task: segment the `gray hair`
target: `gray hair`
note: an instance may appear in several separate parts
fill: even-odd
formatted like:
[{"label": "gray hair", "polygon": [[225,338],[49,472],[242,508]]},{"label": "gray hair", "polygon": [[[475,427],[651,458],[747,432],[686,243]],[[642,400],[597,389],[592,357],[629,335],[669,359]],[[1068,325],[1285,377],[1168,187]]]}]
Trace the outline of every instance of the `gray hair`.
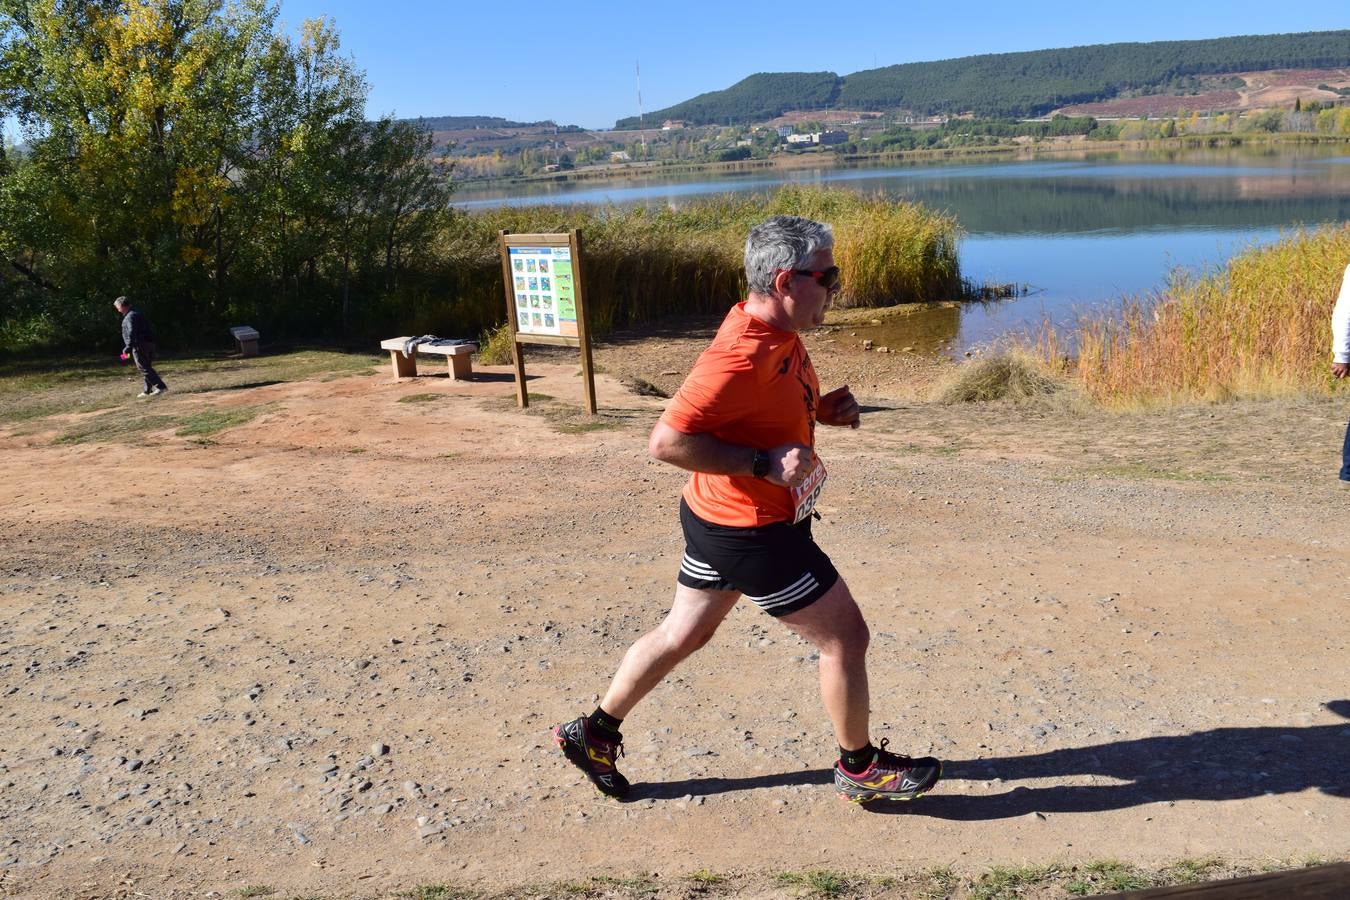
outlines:
[{"label": "gray hair", "polygon": [[119,296],[113,301],[113,305],[118,307],[131,305],[129,298],[126,296]]},{"label": "gray hair", "polygon": [[832,230],[829,225],[798,216],[781,215],[772,217],[751,230],[746,241],[744,259],[748,290],[753,293],[768,294],[773,293],[775,276],[778,270],[804,268],[817,252],[832,249],[834,241]]}]

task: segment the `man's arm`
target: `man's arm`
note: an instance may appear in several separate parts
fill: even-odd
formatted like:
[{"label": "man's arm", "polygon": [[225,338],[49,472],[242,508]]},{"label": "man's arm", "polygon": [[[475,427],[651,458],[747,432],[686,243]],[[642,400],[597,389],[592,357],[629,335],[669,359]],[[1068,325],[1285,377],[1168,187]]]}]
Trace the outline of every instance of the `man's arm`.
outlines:
[{"label": "man's arm", "polygon": [[121,325],[122,337],[124,344],[123,353],[130,353],[132,349],[134,334],[133,330],[134,324],[133,318],[134,313],[128,313],[123,316]]},{"label": "man's arm", "polygon": [[1333,357],[1332,373],[1335,378],[1345,378],[1350,372],[1350,266],[1348,266],[1345,273],[1338,298],[1332,315]]},{"label": "man's arm", "polygon": [[[725,442],[710,434],[685,434],[662,422],[658,422],[649,438],[649,453],[654,459],[691,471],[713,474],[740,476],[751,476],[755,448]],[[798,444],[789,444],[767,449],[770,457],[770,470],[765,480],[783,487],[790,487],[801,483],[815,465],[815,456],[810,447]]]}]

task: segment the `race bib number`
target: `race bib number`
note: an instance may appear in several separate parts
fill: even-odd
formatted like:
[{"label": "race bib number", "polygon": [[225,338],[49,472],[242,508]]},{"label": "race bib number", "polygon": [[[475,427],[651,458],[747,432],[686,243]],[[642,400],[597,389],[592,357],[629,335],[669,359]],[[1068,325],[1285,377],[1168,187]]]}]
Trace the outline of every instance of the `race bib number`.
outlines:
[{"label": "race bib number", "polygon": [[822,461],[817,456],[817,463],[808,477],[801,485],[791,489],[794,505],[794,524],[798,523],[810,516],[814,509],[818,498],[826,479],[826,470]]}]

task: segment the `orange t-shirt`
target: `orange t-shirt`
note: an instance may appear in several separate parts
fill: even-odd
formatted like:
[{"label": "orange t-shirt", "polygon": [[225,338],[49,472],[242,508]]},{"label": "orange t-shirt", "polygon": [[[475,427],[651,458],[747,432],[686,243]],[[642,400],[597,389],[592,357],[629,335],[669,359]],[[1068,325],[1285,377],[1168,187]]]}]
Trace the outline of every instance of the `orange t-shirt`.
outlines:
[{"label": "orange t-shirt", "polygon": [[[813,447],[819,384],[805,347],[797,334],[779,329],[746,313],[743,301],[732,308],[709,346],[702,354],[661,418],[664,423],[685,435],[707,433],[727,442],[763,450],[793,442]],[[735,476],[694,472],[682,494],[693,513],[705,521],[728,526],[753,527],[793,519],[795,506],[789,489],[752,476]]]}]

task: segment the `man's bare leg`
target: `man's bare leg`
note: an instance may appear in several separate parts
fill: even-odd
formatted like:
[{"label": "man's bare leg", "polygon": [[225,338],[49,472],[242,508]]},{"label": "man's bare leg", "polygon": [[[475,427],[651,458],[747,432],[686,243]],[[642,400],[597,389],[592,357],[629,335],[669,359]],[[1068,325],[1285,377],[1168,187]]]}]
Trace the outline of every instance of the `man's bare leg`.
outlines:
[{"label": "man's bare leg", "polygon": [[740,596],[740,592],[700,590],[677,584],[671,609],[661,624],[638,639],[627,651],[600,706],[604,712],[618,719],[624,719],[635,705],[683,660],[707,643]]},{"label": "man's bare leg", "polygon": [[846,749],[860,749],[870,744],[869,722],[870,702],[865,660],[870,637],[868,627],[844,580],[840,578],[820,599],[805,608],[781,617],[783,623],[814,645],[819,653],[819,676],[822,701],[831,719],[839,746]]}]

